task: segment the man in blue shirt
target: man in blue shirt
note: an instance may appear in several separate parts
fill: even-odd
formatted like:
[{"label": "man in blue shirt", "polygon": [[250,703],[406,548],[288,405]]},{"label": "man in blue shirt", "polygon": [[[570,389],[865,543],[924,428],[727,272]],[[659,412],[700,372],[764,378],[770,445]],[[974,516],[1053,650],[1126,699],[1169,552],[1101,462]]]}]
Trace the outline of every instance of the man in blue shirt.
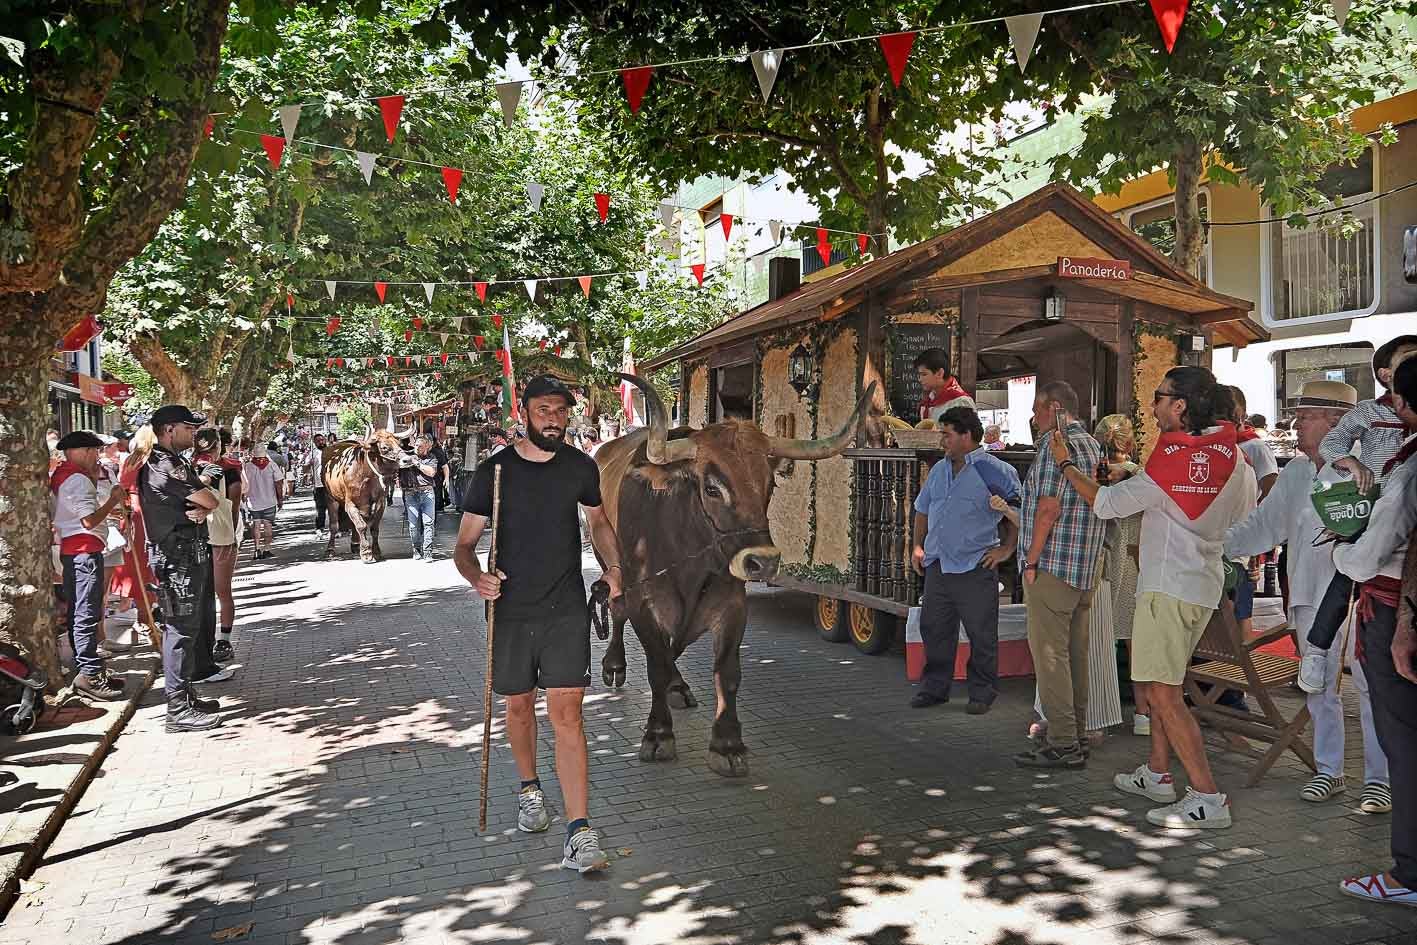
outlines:
[{"label": "man in blue shirt", "polygon": [[989,506],[992,495],[1016,505],[1020,498],[1020,480],[1015,470],[979,444],[984,432],[976,411],[967,407],[954,407],[944,413],[940,421],[947,458],[935,464],[915,504],[913,566],[926,577],[921,620],[921,634],[927,656],[920,690],[911,700],[912,707],[923,708],[947,702],[953,678],[960,623],[964,625],[970,644],[967,678],[970,714],[986,714],[997,694],[998,602],[998,566],[1013,555],[1017,537],[1016,527]]}]

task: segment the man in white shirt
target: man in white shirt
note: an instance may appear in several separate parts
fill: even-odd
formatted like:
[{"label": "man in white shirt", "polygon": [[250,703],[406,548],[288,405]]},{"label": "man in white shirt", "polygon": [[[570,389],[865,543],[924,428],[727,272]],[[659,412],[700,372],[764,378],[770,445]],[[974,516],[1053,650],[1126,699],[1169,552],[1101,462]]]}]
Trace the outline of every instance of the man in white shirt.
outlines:
[{"label": "man in white shirt", "polygon": [[255,551],[254,559],[259,560],[274,557],[270,547],[273,541],[275,520],[279,509],[283,506],[285,474],[283,469],[269,458],[267,447],[258,445],[252,449],[251,459],[242,467],[243,491],[249,505]]},{"label": "man in white shirt", "polygon": [[[1335,568],[1358,585],[1359,642],[1363,667],[1371,689],[1375,729],[1389,761],[1392,796],[1391,844],[1394,866],[1388,871],[1344,880],[1339,886],[1342,893],[1369,901],[1417,907],[1417,627],[1411,619],[1399,626],[1396,613],[1405,593],[1402,581],[1409,542],[1417,526],[1417,438],[1409,437],[1381,472],[1387,478],[1364,531],[1355,543],[1333,545],[1332,558]],[[1417,428],[1417,356],[1403,361],[1394,372],[1391,390],[1393,411],[1408,430]],[[1417,588],[1406,587],[1406,613],[1415,609]]]},{"label": "man in white shirt", "polygon": [[[1344,765],[1345,722],[1338,687],[1343,654],[1352,652],[1351,645],[1320,650],[1311,646],[1306,639],[1324,590],[1335,574],[1329,547],[1312,543],[1324,529],[1310,496],[1316,481],[1337,482],[1344,478],[1325,463],[1318,450],[1324,437],[1357,402],[1357,391],[1348,384],[1329,381],[1310,381],[1303,385],[1297,405],[1298,451],[1279,474],[1269,493],[1254,512],[1227,532],[1225,549],[1227,557],[1246,557],[1287,543],[1288,624],[1296,630],[1302,654],[1324,654],[1324,689],[1306,696],[1314,728],[1314,750],[1318,771],[1299,791],[1301,799],[1314,803],[1326,801],[1345,791]],[[1365,783],[1359,805],[1363,813],[1378,814],[1392,810],[1387,757],[1377,741],[1367,683],[1360,664],[1352,664],[1353,682],[1358,692],[1364,748]]]},{"label": "man in white shirt", "polygon": [[323,475],[323,452],[327,446],[325,436],[319,432],[312,436],[312,445],[306,463],[306,471],[313,485],[313,496],[315,508],[315,528],[318,538],[323,540],[326,532],[327,496]]},{"label": "man in white shirt", "polygon": [[[1226,530],[1254,504],[1257,488],[1254,473],[1241,454],[1233,425],[1220,424],[1215,412],[1219,388],[1210,372],[1200,367],[1172,367],[1154,393],[1152,410],[1161,434],[1143,473],[1111,486],[1101,486],[1063,457],[1057,457],[1070,483],[1089,501],[1100,519],[1124,518],[1142,512],[1137,606],[1132,637],[1132,681],[1146,687],[1152,711],[1150,760],[1133,771],[1115,776],[1114,785],[1122,791],[1171,804],[1147,812],[1150,823],[1175,828],[1225,828],[1232,823],[1230,803],[1214,781],[1199,727],[1184,701],[1183,684],[1192,654],[1223,595],[1223,541]],[[1169,765],[1173,749],[1190,779],[1185,796],[1178,803]]]}]

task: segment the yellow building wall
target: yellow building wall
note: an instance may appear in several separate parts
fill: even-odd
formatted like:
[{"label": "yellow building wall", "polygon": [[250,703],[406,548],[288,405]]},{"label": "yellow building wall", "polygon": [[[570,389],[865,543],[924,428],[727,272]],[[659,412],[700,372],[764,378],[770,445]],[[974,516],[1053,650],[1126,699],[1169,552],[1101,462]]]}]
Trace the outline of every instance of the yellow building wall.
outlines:
[{"label": "yellow building wall", "polygon": [[1159,431],[1151,411],[1153,393],[1160,385],[1167,371],[1176,366],[1178,355],[1177,343],[1170,335],[1152,334],[1143,329],[1138,332],[1138,346],[1134,354],[1135,376],[1135,394],[1140,422],[1137,429],[1137,436],[1140,450],[1140,462],[1145,463],[1159,435]]},{"label": "yellow building wall", "polygon": [[707,425],[708,405],[708,384],[709,376],[707,367],[702,364],[693,368],[689,378],[688,421],[689,426],[698,429]]},{"label": "yellow building wall", "polygon": [[[816,493],[815,506],[816,532],[812,555],[813,564],[831,566],[845,573],[849,569],[850,549],[852,460],[839,456],[816,462]],[[822,388],[819,395],[818,436],[830,436],[849,420],[855,407],[858,352],[857,332],[848,328],[828,342],[822,364]]]},{"label": "yellow building wall", "polygon": [[[1236,227],[1219,226],[1210,228],[1211,287],[1219,292],[1251,301],[1259,312],[1261,287],[1260,262],[1262,247],[1262,225]],[[1237,187],[1209,185],[1208,190],[1209,218],[1216,221],[1243,221],[1261,219],[1262,212],[1259,192],[1246,183]]]},{"label": "yellow building wall", "polygon": [[[804,564],[808,562],[811,544],[811,526],[812,474],[809,463],[795,462],[790,475],[778,476],[768,512],[771,533],[785,564]],[[811,437],[811,417],[807,404],[788,383],[788,365],[790,353],[800,341],[806,341],[804,337],[793,337],[766,351],[761,358],[759,389],[761,393],[761,426],[768,435],[788,434],[800,438]]]}]

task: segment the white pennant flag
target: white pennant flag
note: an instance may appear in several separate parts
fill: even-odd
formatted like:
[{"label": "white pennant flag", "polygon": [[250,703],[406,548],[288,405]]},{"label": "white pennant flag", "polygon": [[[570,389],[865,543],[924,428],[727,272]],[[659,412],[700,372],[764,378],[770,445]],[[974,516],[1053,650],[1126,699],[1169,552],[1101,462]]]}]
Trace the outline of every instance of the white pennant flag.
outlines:
[{"label": "white pennant flag", "polygon": [[1334,0],[1334,13],[1335,19],[1340,29],[1344,27],[1351,4],[1350,0]]},{"label": "white pennant flag", "polygon": [[332,280],[325,280],[324,284],[326,288],[328,296],[331,301],[335,301],[336,291],[336,282]]},{"label": "white pennant flag", "polygon": [[301,114],[302,106],[297,104],[278,107],[278,112],[280,121],[287,144],[293,142],[299,119]]},{"label": "white pennant flag", "polygon": [[293,345],[293,339],[288,346],[287,359],[292,364],[296,362],[296,357]]},{"label": "white pennant flag", "polygon": [[542,184],[532,182],[526,185],[529,204],[533,212],[539,212],[541,207],[544,193],[544,188]]},{"label": "white pennant flag", "polygon": [[783,223],[777,220],[769,220],[769,228],[771,240],[775,245],[781,244]]},{"label": "white pennant flag", "polygon": [[640,289],[644,291],[647,287],[648,277],[648,272],[642,270],[635,273],[636,278]]},{"label": "white pennant flag", "polygon": [[783,49],[757,51],[751,54],[750,58],[765,104],[769,99],[773,88],[775,84],[782,59]]},{"label": "white pennant flag", "polygon": [[449,336],[449,332],[439,332],[440,342],[440,346],[444,348],[446,347],[447,341]]},{"label": "white pennant flag", "polygon": [[421,283],[426,295],[427,302],[431,304],[433,300],[433,297],[436,284],[431,282],[425,282]]},{"label": "white pennant flag", "polygon": [[535,301],[537,285],[538,280],[534,279],[524,279],[524,286],[531,301]]},{"label": "white pennant flag", "polygon": [[659,206],[660,217],[666,230],[672,228],[676,208],[671,201],[662,201]]},{"label": "white pennant flag", "polygon": [[362,176],[367,184],[371,184],[372,180],[372,174],[374,169],[377,156],[372,153],[356,151],[356,155]]},{"label": "white pennant flag", "polygon": [[454,317],[454,327],[457,332],[461,333],[463,326],[464,320],[463,316]]},{"label": "white pennant flag", "polygon": [[513,127],[522,92],[523,81],[496,83],[496,92],[501,105],[505,126],[509,128]]},{"label": "white pennant flag", "polygon": [[1041,12],[1005,17],[1005,21],[1021,73],[1025,71],[1035,45],[1043,16]]}]

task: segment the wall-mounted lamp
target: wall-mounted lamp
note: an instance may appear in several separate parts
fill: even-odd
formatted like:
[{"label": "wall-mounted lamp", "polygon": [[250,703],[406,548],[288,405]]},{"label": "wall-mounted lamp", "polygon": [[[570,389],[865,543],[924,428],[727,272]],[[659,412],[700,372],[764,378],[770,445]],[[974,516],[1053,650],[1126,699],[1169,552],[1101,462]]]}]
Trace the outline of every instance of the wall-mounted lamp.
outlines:
[{"label": "wall-mounted lamp", "polygon": [[789,356],[789,383],[800,397],[815,396],[819,386],[819,381],[816,361],[810,350],[799,343]]}]

